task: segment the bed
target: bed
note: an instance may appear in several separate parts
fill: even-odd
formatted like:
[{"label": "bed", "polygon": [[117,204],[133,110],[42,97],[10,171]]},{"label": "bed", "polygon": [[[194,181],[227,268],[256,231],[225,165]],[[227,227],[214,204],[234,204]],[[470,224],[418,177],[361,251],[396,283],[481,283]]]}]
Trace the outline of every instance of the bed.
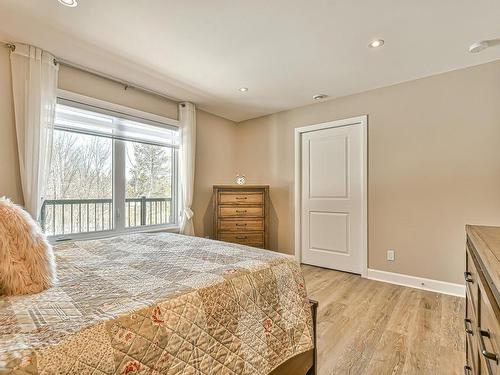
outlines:
[{"label": "bed", "polygon": [[315,372],[315,304],[308,300],[300,267],[291,256],[245,246],[167,233],[146,234],[142,233],[103,239],[63,243],[56,246],[56,252],[59,282],[56,287],[35,295],[0,298],[0,374],[122,374],[303,374]]}]

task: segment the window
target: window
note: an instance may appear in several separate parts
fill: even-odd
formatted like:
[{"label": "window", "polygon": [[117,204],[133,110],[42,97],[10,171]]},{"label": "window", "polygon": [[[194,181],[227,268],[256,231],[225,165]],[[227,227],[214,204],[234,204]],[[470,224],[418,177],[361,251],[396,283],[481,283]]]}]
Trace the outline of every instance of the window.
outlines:
[{"label": "window", "polygon": [[125,227],[134,227],[142,225],[152,225],[161,224],[173,221],[173,211],[168,197],[172,197],[172,175],[173,169],[172,162],[175,158],[174,149],[167,147],[127,141],[126,146],[126,211]]},{"label": "window", "polygon": [[[114,105],[109,104],[110,109],[61,98],[57,101],[52,154],[46,194],[41,213],[41,225],[47,235],[57,237],[86,237],[104,232],[108,233],[162,226],[175,226],[178,222],[178,192],[177,183],[179,134],[177,127],[158,121],[159,117],[132,110],[117,112]],[[129,114],[140,113],[142,117]]]}]

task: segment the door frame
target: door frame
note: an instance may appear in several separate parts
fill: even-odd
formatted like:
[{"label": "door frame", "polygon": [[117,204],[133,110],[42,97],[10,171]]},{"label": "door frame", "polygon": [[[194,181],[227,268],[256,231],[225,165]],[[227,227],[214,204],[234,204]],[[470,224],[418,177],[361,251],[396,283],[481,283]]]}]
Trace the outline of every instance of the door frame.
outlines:
[{"label": "door frame", "polygon": [[368,253],[367,236],[368,232],[367,213],[367,183],[368,177],[367,173],[368,165],[368,150],[367,133],[368,115],[363,115],[355,117],[327,122],[296,128],[294,130],[294,153],[295,157],[294,182],[294,192],[295,208],[294,213],[295,225],[294,254],[297,261],[301,264],[301,197],[302,191],[301,187],[302,183],[301,179],[302,175],[301,165],[302,161],[301,146],[302,134],[309,132],[337,127],[354,126],[361,126],[362,130],[362,180],[362,211],[361,222],[362,226],[361,230],[362,236],[362,259],[361,276],[367,278],[368,258]]}]

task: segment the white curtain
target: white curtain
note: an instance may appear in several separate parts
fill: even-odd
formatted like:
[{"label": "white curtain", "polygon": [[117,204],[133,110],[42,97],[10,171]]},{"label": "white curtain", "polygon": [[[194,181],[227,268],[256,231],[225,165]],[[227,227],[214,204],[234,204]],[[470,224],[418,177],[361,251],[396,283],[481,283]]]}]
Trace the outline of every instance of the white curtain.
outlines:
[{"label": "white curtain", "polygon": [[179,104],[179,116],[181,139],[180,152],[180,168],[179,172],[180,178],[181,197],[182,207],[180,227],[180,234],[194,235],[193,214],[192,207],[194,183],[195,163],[196,135],[196,110],[194,104],[185,102]]},{"label": "white curtain", "polygon": [[52,138],[57,91],[58,66],[55,62],[54,56],[36,47],[16,43],[15,50],[10,54],[15,119],[19,158],[21,181],[25,207],[35,220],[39,219],[40,213],[48,178],[48,171],[50,162],[52,145]]}]

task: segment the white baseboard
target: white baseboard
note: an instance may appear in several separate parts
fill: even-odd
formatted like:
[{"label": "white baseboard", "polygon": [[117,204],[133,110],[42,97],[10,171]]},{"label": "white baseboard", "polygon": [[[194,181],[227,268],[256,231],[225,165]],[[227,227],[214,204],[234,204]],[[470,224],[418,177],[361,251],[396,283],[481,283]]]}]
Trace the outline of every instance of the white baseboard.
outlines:
[{"label": "white baseboard", "polygon": [[380,281],[405,286],[430,291],[451,295],[462,297],[465,297],[465,285],[457,284],[436,280],[418,277],[402,274],[395,273],[372,269],[368,269],[367,274],[368,279]]}]

